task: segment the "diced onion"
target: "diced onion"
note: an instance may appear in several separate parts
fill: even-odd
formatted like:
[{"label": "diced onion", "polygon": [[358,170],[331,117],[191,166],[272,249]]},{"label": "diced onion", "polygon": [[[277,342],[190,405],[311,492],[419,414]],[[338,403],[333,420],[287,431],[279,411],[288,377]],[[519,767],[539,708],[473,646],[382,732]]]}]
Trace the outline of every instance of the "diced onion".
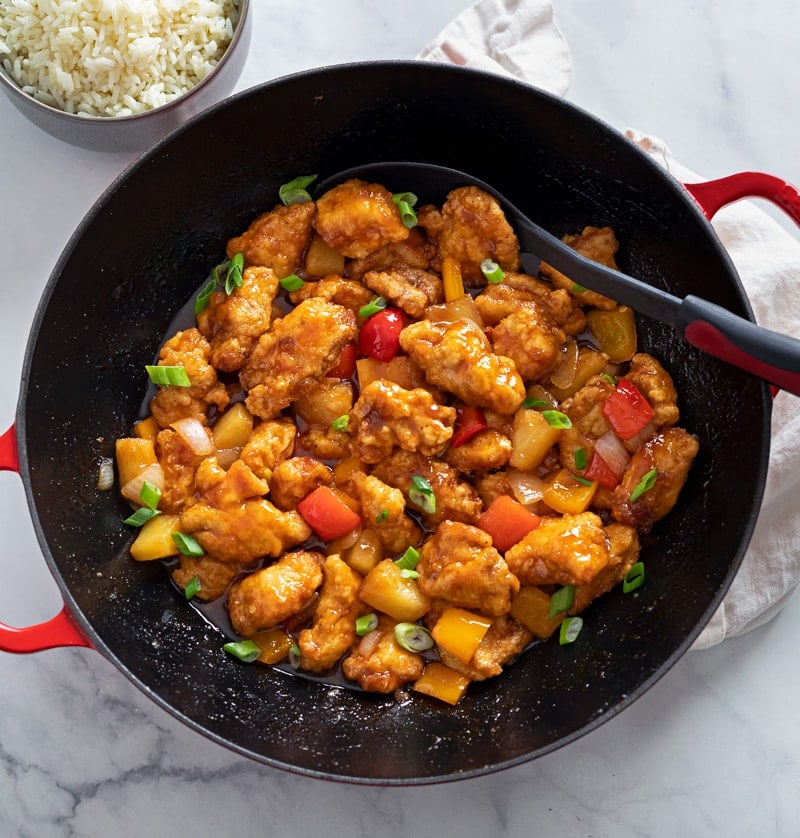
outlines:
[{"label": "diced onion", "polygon": [[113,458],[103,457],[99,460],[98,471],[97,490],[104,491],[111,489],[114,484],[114,473]]},{"label": "diced onion", "polygon": [[577,373],[579,354],[578,345],[575,340],[571,340],[564,345],[560,359],[550,378],[551,383],[556,387],[560,389],[565,389],[571,386],[575,379]]},{"label": "diced onion", "polygon": [[381,638],[381,632],[374,630],[363,636],[357,648],[358,654],[364,657],[368,657],[373,653]]},{"label": "diced onion", "polygon": [[644,428],[633,437],[625,441],[624,445],[629,452],[634,453],[647,441],[655,434],[655,426],[653,422],[649,422]]},{"label": "diced onion", "polygon": [[621,477],[627,467],[630,456],[625,446],[616,436],[612,430],[609,430],[596,441],[594,450],[602,459],[617,478]]},{"label": "diced onion", "polygon": [[426,309],[424,318],[436,322],[455,322],[461,319],[468,319],[483,328],[483,320],[471,296],[465,295],[448,302],[431,306]]},{"label": "diced onion", "polygon": [[216,451],[216,458],[219,465],[226,470],[238,459],[241,453],[242,449],[238,447],[218,449]]},{"label": "diced onion", "polygon": [[172,423],[171,426],[182,438],[197,456],[207,456],[215,452],[215,448],[213,442],[206,428],[197,418],[191,417],[186,417]]},{"label": "diced onion", "polygon": [[163,470],[160,464],[154,462],[129,481],[121,488],[121,492],[124,497],[137,503],[141,503],[140,497],[143,486],[146,480],[161,491],[164,489],[165,481]]},{"label": "diced onion", "polygon": [[533,473],[514,471],[510,471],[507,475],[507,479],[516,499],[522,504],[527,505],[534,504],[542,500],[546,487],[546,485],[543,480]]}]

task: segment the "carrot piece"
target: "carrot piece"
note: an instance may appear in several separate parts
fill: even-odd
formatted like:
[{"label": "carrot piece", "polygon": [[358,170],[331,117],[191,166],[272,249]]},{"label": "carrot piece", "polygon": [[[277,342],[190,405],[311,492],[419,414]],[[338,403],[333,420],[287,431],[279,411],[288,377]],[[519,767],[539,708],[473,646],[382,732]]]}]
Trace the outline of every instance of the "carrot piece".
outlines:
[{"label": "carrot piece", "polygon": [[434,661],[427,665],[422,676],[412,685],[415,691],[431,696],[454,706],[461,699],[469,683],[469,678],[461,673],[439,662]]},{"label": "carrot piece", "polygon": [[507,495],[499,495],[478,518],[477,525],[491,536],[494,547],[500,552],[504,552],[517,543],[540,524],[540,518],[528,510],[524,505]]},{"label": "carrot piece", "polygon": [[297,510],[321,539],[328,541],[340,537],[352,531],[361,524],[361,517],[333,490],[326,486],[320,486],[302,500],[297,506]]}]

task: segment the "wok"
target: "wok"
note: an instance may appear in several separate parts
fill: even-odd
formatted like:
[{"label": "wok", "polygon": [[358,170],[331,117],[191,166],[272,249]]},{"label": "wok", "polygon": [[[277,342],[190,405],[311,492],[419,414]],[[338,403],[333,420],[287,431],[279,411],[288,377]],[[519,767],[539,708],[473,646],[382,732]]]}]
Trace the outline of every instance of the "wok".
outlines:
[{"label": "wok", "polygon": [[[121,523],[129,510],[116,492],[96,490],[98,458],[112,455],[114,439],[129,434],[145,389],[144,365],[152,360],[172,318],[224,256],[224,242],[277,200],[277,186],[302,173],[328,174],[378,160],[414,160],[452,166],[489,182],[541,226],[559,235],[590,225],[613,225],[621,242],[620,269],[678,297],[692,292],[747,318],[753,318],[737,274],[695,198],[622,136],[590,115],[531,86],[475,71],[421,62],[377,62],[330,67],[286,77],[242,93],[194,118],[143,156],[108,189],[81,223],[54,269],[37,311],[27,347],[15,423],[0,440],[0,464],[19,471],[43,555],[64,596],[64,610],[45,625],[0,631],[0,649],[22,652],[62,645],[89,645],[114,663],[129,679],[174,716],[222,745],[266,764],[316,777],[361,783],[418,784],[453,780],[508,768],[569,743],[616,715],[657,682],[689,647],[721,601],[741,561],[758,515],[768,461],[771,394],[762,380],[690,347],[668,326],[640,317],[640,347],[657,355],[672,373],[681,398],[682,424],[699,436],[701,449],[679,504],[654,530],[643,551],[649,579],[633,596],[614,590],[589,607],[580,639],[569,647],[547,642],[526,654],[498,679],[472,685],[459,705],[450,707],[418,695],[407,701],[319,684],[265,667],[241,664],[221,651],[225,638],[169,584],[160,563],[136,564],[127,554],[133,533]],[[722,182],[691,187],[710,212],[735,194]]]}]

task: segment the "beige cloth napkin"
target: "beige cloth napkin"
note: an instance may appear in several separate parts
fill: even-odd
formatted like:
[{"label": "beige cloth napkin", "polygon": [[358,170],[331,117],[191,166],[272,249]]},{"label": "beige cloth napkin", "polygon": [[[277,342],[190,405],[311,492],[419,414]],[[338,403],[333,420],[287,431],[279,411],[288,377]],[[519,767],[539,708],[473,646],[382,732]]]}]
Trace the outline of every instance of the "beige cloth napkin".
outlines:
[{"label": "beige cloth napkin", "polygon": [[[756,529],[740,569],[721,605],[692,647],[705,648],[758,627],[777,615],[800,581],[800,471],[795,462],[800,452],[800,398],[779,392],[773,409],[771,454],[765,496]],[[423,49],[419,57],[511,75],[558,95],[567,93],[571,64],[568,46],[554,19],[551,0],[481,0],[463,12]],[[757,206],[743,200],[720,211],[712,224],[730,255],[749,296],[758,322],[772,329],[789,334],[800,335],[800,296],[796,293],[800,274],[800,243]],[[625,135],[682,183],[705,180],[673,160],[663,141],[629,129]]]}]

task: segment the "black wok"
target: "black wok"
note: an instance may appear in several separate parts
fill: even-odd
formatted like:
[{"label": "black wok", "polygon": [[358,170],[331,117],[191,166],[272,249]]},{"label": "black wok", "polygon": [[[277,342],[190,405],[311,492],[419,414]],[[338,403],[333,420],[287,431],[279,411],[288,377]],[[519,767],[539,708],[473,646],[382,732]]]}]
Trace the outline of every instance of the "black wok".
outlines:
[{"label": "black wok", "polygon": [[176,309],[186,302],[224,255],[224,242],[277,200],[277,186],[301,173],[329,174],[375,160],[420,160],[461,168],[488,182],[542,226],[559,235],[590,225],[613,225],[621,242],[621,269],[679,297],[694,293],[746,317],[753,317],[734,269],[694,198],[619,134],[578,109],[526,85],[463,69],[416,62],[382,62],[334,67],[288,77],[248,91],[195,118],[145,155],[115,182],[82,222],[55,268],[36,315],[27,349],[15,426],[0,441],[0,463],[19,468],[43,554],[64,595],[65,611],[45,626],[0,632],[0,648],[22,651],[66,644],[90,644],[167,711],[210,738],[263,763],[317,777],[365,783],[409,784],[453,780],[512,766],[571,742],[621,711],[657,681],[688,649],[721,601],[741,561],[757,517],[768,459],[771,392],[761,380],[691,348],[668,327],[640,317],[640,346],[664,360],[681,394],[682,424],[700,437],[700,453],[677,508],[655,528],[643,551],[649,578],[634,596],[615,590],[589,607],[580,640],[568,647],[546,642],[522,658],[500,678],[473,686],[453,709],[418,695],[408,702],[317,684],[263,667],[241,664],[222,652],[223,637],[169,584],[160,563],[136,564],[127,555],[132,531],[121,523],[128,511],[116,492],[95,489],[98,457],[112,455],[114,438],[129,434],[144,392],[143,364],[151,361]]}]

